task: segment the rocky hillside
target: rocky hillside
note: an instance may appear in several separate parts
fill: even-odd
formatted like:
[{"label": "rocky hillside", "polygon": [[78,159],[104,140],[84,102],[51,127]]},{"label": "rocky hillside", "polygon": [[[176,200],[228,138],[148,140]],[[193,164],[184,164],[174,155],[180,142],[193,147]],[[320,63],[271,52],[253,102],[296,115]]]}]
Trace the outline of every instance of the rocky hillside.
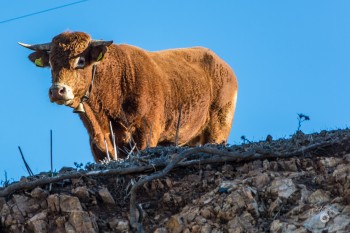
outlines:
[{"label": "rocky hillside", "polygon": [[114,161],[107,164],[89,164],[84,169],[64,168],[53,177],[46,173],[21,179],[21,181],[0,189],[0,213],[1,219],[0,232],[148,232],[168,233],[183,232],[294,232],[350,232],[350,130],[339,130],[306,135],[300,132],[289,139],[272,140],[269,136],[265,141],[234,146],[211,145],[199,148],[155,148],[141,152],[141,157],[133,156],[125,161]]}]

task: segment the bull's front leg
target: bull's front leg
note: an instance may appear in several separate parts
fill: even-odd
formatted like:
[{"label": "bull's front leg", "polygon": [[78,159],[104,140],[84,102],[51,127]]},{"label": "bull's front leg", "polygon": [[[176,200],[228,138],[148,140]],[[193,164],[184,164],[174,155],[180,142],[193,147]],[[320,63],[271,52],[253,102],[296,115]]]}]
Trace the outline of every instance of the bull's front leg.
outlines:
[{"label": "bull's front leg", "polygon": [[108,128],[104,130],[103,128],[107,128],[105,127],[101,127],[101,123],[96,118],[94,113],[88,104],[84,103],[84,105],[85,113],[80,114],[80,116],[84,124],[87,129],[90,136],[90,144],[93,155],[96,162],[99,162],[107,157],[107,149],[108,147],[108,152],[111,159],[115,159],[116,157],[113,148],[113,146]]}]

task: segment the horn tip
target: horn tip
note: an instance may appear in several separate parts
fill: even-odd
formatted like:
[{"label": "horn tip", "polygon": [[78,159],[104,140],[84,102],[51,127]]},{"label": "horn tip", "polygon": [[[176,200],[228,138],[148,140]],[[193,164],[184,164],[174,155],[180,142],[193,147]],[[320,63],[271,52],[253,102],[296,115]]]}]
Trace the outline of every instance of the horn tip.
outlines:
[{"label": "horn tip", "polygon": [[21,42],[17,42],[18,44],[22,46],[27,48],[30,47],[30,46],[31,45],[27,44]]}]

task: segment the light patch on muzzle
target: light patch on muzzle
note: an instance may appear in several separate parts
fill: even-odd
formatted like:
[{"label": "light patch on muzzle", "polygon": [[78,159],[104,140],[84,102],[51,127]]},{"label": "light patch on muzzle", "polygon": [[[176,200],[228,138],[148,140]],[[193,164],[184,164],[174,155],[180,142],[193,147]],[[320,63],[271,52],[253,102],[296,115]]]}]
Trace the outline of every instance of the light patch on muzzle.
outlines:
[{"label": "light patch on muzzle", "polygon": [[55,83],[50,87],[49,92],[50,101],[53,102],[54,102],[60,105],[64,104],[65,105],[69,105],[73,102],[74,96],[73,92],[71,87],[67,85],[59,83]]}]

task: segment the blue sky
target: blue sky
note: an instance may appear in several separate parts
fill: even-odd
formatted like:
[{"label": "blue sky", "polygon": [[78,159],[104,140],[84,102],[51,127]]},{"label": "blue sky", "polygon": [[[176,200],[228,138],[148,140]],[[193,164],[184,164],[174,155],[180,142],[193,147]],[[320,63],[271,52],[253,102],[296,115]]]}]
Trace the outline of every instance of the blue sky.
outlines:
[{"label": "blue sky", "polygon": [[47,92],[51,82],[50,69],[38,69],[26,59],[30,51],[18,46],[16,42],[35,43],[49,42],[56,35],[66,30],[87,32],[95,39],[113,40],[117,43],[131,44],[152,51],[170,48],[201,46],[210,48],[231,65],[237,76],[239,83],[238,102],[234,122],[229,140],[229,144],[240,144],[242,134],[252,141],[263,140],[269,133],[275,138],[288,138],[297,129],[297,113],[303,113],[310,116],[311,120],[303,123],[301,130],[308,133],[347,127],[350,122],[350,45],[350,1],[344,0],[331,1],[327,0],[259,1],[234,0],[218,1],[192,0],[164,1],[138,1],[90,0],[66,7],[7,22],[3,21],[75,2],[75,0],[47,1],[38,0],[28,1],[12,0],[2,4],[0,11],[0,41],[2,46],[0,60],[1,73],[0,158],[0,180],[4,180],[4,172],[15,181],[27,173],[18,150],[19,145],[34,173],[50,170],[50,130],[53,130],[54,169],[58,170],[63,166],[73,166],[74,161],[84,163],[93,161],[88,142],[88,135],[78,116],[72,113],[72,109],[50,103]]}]

